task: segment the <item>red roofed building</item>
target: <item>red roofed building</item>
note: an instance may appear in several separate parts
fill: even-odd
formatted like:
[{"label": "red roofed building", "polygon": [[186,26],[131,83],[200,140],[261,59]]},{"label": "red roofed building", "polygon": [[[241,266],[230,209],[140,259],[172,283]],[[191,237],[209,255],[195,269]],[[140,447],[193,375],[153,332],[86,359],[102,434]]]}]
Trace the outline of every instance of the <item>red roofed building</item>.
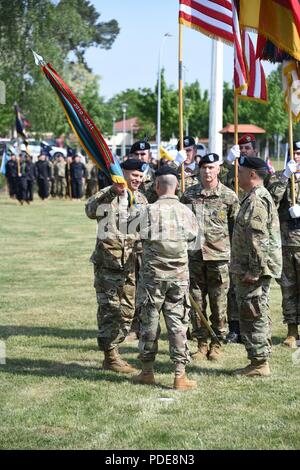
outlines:
[{"label": "red roofed building", "polygon": [[[138,119],[137,117],[133,117],[124,121],[125,127],[125,132],[128,133],[136,133],[140,128],[138,123]],[[119,121],[116,121],[115,124],[115,133],[122,133],[123,131],[123,120]]]},{"label": "red roofed building", "polygon": [[[238,124],[238,134],[240,138],[244,134],[254,134],[256,138],[257,146],[258,151],[260,151],[260,136],[266,133],[266,130],[255,125],[251,124]],[[223,134],[224,138],[223,143],[223,148],[224,154],[227,154],[229,148],[233,145],[234,141],[234,124],[228,124],[219,132]]]}]

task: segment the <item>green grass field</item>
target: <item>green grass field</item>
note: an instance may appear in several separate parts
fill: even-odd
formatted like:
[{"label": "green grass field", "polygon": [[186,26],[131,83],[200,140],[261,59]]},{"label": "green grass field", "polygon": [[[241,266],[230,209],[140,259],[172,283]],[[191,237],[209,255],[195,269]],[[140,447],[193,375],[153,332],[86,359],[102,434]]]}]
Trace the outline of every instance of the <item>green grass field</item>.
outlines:
[{"label": "green grass field", "polygon": [[[265,379],[238,378],[231,375],[232,370],[247,363],[244,347],[240,345],[225,345],[223,357],[218,364],[207,363],[200,367],[194,364],[189,365],[189,376],[197,380],[199,389],[188,392],[177,392],[172,389],[173,369],[169,359],[167,339],[163,332],[156,364],[156,375],[160,386],[152,387],[133,385],[128,377],[101,370],[102,356],[96,345],[96,303],[92,283],[93,277],[89,257],[94,245],[96,226],[84,215],[84,202],[58,201],[50,200],[43,203],[37,200],[30,206],[20,206],[1,192],[0,197],[1,256],[0,261],[0,338],[6,347],[6,364],[0,365],[0,449],[138,449],[174,450],[215,449],[300,449],[300,407],[299,386],[300,364],[293,364],[291,352],[279,345],[287,330],[281,320],[281,300],[279,288],[274,284],[271,295],[271,314],[273,322],[274,347],[271,362],[272,377]],[[124,343],[120,350],[126,359],[137,366],[137,343]],[[197,344],[191,343],[191,348],[194,352]]]}]

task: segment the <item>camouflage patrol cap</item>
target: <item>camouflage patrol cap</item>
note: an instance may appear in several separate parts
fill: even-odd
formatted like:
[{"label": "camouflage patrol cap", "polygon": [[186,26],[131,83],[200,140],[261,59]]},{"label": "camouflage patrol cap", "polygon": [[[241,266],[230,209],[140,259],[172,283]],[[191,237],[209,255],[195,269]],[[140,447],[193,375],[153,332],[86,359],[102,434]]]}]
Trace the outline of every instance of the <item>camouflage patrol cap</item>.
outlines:
[{"label": "camouflage patrol cap", "polygon": [[199,167],[202,168],[200,167],[204,164],[218,164],[222,163],[220,161],[219,155],[215,153],[211,153],[207,154],[202,157],[201,158],[199,162]]},{"label": "camouflage patrol cap", "polygon": [[147,164],[142,161],[134,159],[128,159],[121,164],[121,168],[125,170],[132,171],[138,171],[143,172],[147,170],[148,168],[148,164]]},{"label": "camouflage patrol cap", "polygon": [[265,161],[257,157],[250,157],[242,156],[238,159],[239,165],[240,166],[241,166],[256,170],[264,170],[268,171],[268,167]]},{"label": "camouflage patrol cap", "polygon": [[239,146],[240,145],[243,145],[249,143],[255,143],[256,141],[256,139],[254,135],[249,133],[247,134],[242,135],[238,141]]},{"label": "camouflage patrol cap", "polygon": [[[196,143],[194,138],[189,136],[185,136],[183,139],[183,148],[188,148],[186,147],[194,146]],[[176,147],[179,152],[180,149],[180,140],[179,140]]]},{"label": "camouflage patrol cap", "polygon": [[130,150],[130,154],[132,154],[137,151],[150,150],[150,144],[145,140],[142,140],[135,142],[132,146]]}]

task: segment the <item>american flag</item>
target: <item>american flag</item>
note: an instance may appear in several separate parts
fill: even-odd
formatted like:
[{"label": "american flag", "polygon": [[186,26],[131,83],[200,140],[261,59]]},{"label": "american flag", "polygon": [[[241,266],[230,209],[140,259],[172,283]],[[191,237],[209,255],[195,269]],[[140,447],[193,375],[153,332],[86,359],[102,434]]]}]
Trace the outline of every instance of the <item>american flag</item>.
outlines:
[{"label": "american flag", "polygon": [[248,81],[248,89],[241,92],[242,97],[248,98],[259,101],[267,102],[268,98],[267,93],[267,88],[266,79],[263,67],[260,60],[256,58],[256,55],[253,43],[248,32],[242,31],[242,37],[244,56],[244,61],[247,69]]},{"label": "american flag", "polygon": [[232,20],[232,0],[179,0],[179,21],[180,23],[193,28],[209,36],[232,44],[234,42],[234,38]]},{"label": "american flag", "polygon": [[247,88],[247,74],[243,58],[242,45],[238,17],[235,0],[180,0],[179,15],[179,22],[202,32],[207,35],[214,38],[219,39],[234,45],[234,83],[236,94]]},{"label": "american flag", "polygon": [[240,93],[244,90],[247,90],[247,74],[246,67],[244,61],[242,43],[239,24],[238,14],[235,2],[235,0],[232,0],[232,19],[234,39],[234,83],[235,93]]}]

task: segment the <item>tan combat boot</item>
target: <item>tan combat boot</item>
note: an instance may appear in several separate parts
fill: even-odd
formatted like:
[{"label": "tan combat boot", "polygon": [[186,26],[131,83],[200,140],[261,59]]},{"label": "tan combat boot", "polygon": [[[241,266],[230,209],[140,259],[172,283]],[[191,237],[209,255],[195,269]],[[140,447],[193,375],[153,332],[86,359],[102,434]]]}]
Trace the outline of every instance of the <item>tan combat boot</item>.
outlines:
[{"label": "tan combat boot", "polygon": [[197,388],[197,382],[194,380],[189,380],[186,376],[184,372],[182,375],[178,376],[175,375],[174,383],[173,388],[174,386],[174,389],[183,391],[190,390]]},{"label": "tan combat boot", "polygon": [[211,343],[210,348],[208,355],[208,359],[212,361],[216,361],[220,359],[222,353],[221,352],[221,346],[217,343]]},{"label": "tan combat boot", "polygon": [[137,370],[125,361],[121,359],[121,357],[118,352],[116,348],[106,351],[104,351],[104,355],[105,357],[103,363],[103,369],[106,370],[111,370],[116,372],[128,374],[137,372]]},{"label": "tan combat boot", "polygon": [[175,367],[175,375],[173,387],[174,389],[182,391],[191,390],[197,388],[197,382],[194,380],[188,380],[185,374],[185,365],[182,363],[177,363]]},{"label": "tan combat boot", "polygon": [[198,340],[198,351],[197,349],[196,353],[192,354],[192,359],[197,362],[200,362],[207,359],[208,349],[208,344],[206,340]]},{"label": "tan combat boot", "polygon": [[154,385],[156,384],[154,374],[153,365],[153,361],[148,361],[150,362],[143,362],[142,365],[142,371],[137,375],[132,378],[132,381],[136,384]]},{"label": "tan combat boot", "polygon": [[270,371],[269,364],[267,360],[259,360],[253,359],[249,365],[244,368],[235,370],[233,375],[239,375],[249,377],[266,377],[270,375]]},{"label": "tan combat boot", "polygon": [[297,348],[297,343],[295,342],[299,339],[298,330],[298,325],[296,324],[288,324],[288,333],[287,338],[283,341],[282,345],[283,345],[290,348]]}]

